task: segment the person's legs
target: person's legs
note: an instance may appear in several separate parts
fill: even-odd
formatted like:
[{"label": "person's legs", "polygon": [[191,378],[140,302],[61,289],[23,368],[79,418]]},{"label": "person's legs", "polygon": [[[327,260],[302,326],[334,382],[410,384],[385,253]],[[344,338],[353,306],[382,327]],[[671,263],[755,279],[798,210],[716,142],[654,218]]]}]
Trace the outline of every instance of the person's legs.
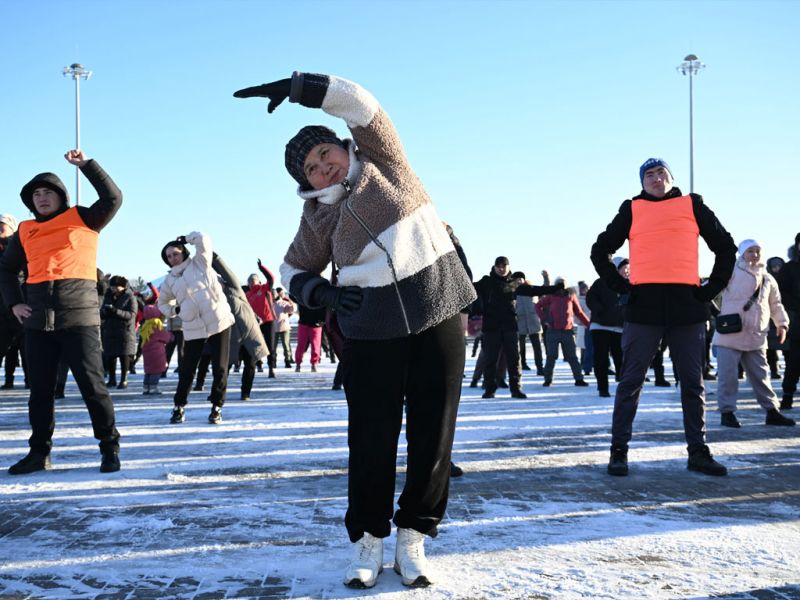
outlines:
[{"label": "person's legs", "polygon": [[28,405],[29,420],[32,432],[29,442],[31,451],[44,455],[49,455],[52,445],[52,438],[55,426],[54,407],[54,392],[58,362],[61,355],[61,348],[60,341],[56,336],[55,332],[47,332],[35,330],[25,330],[25,348],[28,355],[30,394]]},{"label": "person's legs", "polygon": [[298,324],[297,333],[297,342],[295,350],[295,360],[296,368],[300,368],[306,348],[310,341],[312,327],[302,324]]},{"label": "person's legs", "polygon": [[591,330],[588,333],[592,340],[594,352],[593,353],[593,367],[597,383],[598,392],[602,395],[608,394],[609,390],[608,373],[608,358],[610,343],[610,338],[613,332],[602,330]]},{"label": "person's legs", "polygon": [[484,331],[481,352],[483,356],[483,370],[485,393],[488,395],[494,394],[497,388],[496,368],[495,368],[502,346],[502,333],[499,331]]},{"label": "person's legs", "polygon": [[766,411],[777,410],[779,406],[779,402],[775,393],[771,385],[765,351],[762,349],[742,352],[740,361],[745,371],[759,405]]},{"label": "person's legs", "polygon": [[323,327],[312,327],[310,333],[310,341],[311,353],[310,360],[312,367],[318,365],[321,359],[322,328]]},{"label": "person's legs", "polygon": [[519,334],[518,337],[519,354],[521,365],[523,370],[530,370],[526,360],[526,355],[527,335],[523,334]]},{"label": "person's legs", "polygon": [[573,332],[564,330],[559,332],[560,336],[562,351],[564,356],[571,368],[575,382],[583,382],[583,374],[580,362],[577,357],[576,352],[576,347],[575,336]]},{"label": "person's legs", "polygon": [[256,370],[256,362],[255,358],[251,356],[244,346],[243,344],[240,348],[240,358],[243,364],[243,367],[241,381],[241,399],[249,398],[251,392]]},{"label": "person's legs", "polygon": [[276,358],[273,331],[274,321],[267,322],[260,323],[260,328],[269,351],[269,356],[267,359],[267,364],[270,371],[273,371],[276,364]]},{"label": "person's legs", "polygon": [[183,354],[182,359],[179,364],[179,380],[174,397],[174,402],[176,406],[186,406],[189,392],[193,381],[196,369],[202,354],[205,339],[200,339],[184,341]]},{"label": "person's legs", "polygon": [[[451,454],[465,359],[460,317],[455,316],[413,337],[410,352],[406,395],[407,409],[406,435],[408,443],[408,458],[406,482],[398,503],[399,507],[393,519],[398,528],[411,528],[435,538],[437,525],[444,516],[448,498]],[[510,332],[509,340],[516,346],[516,332]]]},{"label": "person's legs", "polygon": [[119,387],[123,388],[127,386],[127,381],[130,368],[131,364],[131,357],[128,355],[124,355],[119,357],[120,363],[120,374]]},{"label": "person's legs", "polygon": [[703,374],[705,362],[705,323],[677,326],[669,328],[667,339],[669,343],[670,355],[680,377],[681,400],[683,412],[683,418],[687,447],[690,454],[705,447],[705,429],[704,406],[705,396],[703,382]]},{"label": "person's legs", "polygon": [[637,411],[639,398],[647,371],[658,348],[663,332],[663,327],[625,322],[621,342],[623,355],[622,362],[622,375],[616,390],[614,410],[612,420],[612,448],[621,448],[626,449],[632,436],[632,425]]},{"label": "person's legs", "polygon": [[348,506],[345,521],[350,540],[356,543],[366,531],[379,539],[390,535],[393,510],[398,440],[402,423],[408,357],[410,342],[409,337],[389,340],[345,340],[343,356],[343,380],[348,406]]},{"label": "person's legs", "polygon": [[506,368],[508,375],[508,380],[509,388],[512,393],[521,391],[521,387],[520,383],[521,377],[518,336],[516,331],[502,332],[502,346],[506,361]]},{"label": "person's legs", "polygon": [[544,367],[544,375],[545,383],[548,383],[552,381],[555,363],[558,356],[558,349],[560,340],[555,330],[548,328],[545,333],[545,343],[546,361]]},{"label": "person's legs", "polygon": [[279,333],[280,338],[285,362],[288,367],[293,363],[290,335],[291,331],[285,331]]},{"label": "person's legs", "polygon": [[225,401],[227,386],[229,356],[230,350],[230,341],[231,329],[229,327],[222,331],[207,338],[211,352],[211,367],[213,379],[211,390],[208,398],[211,403],[216,406],[222,407]]},{"label": "person's legs", "polygon": [[[113,403],[104,382],[102,360],[102,354],[99,331],[97,327],[75,327],[56,332],[64,351],[64,357],[68,363],[90,415],[94,436],[99,442],[101,452],[118,452],[120,435],[115,426],[115,413]],[[51,396],[54,388],[50,387]]]},{"label": "person's legs", "polygon": [[742,352],[734,349],[722,346],[717,346],[717,402],[720,413],[724,413],[735,412],[737,407],[738,381],[738,366]]},{"label": "person's legs", "polygon": [[543,371],[543,359],[540,335],[539,333],[532,333],[529,337],[533,349],[536,369],[537,371],[537,375],[542,375]]}]

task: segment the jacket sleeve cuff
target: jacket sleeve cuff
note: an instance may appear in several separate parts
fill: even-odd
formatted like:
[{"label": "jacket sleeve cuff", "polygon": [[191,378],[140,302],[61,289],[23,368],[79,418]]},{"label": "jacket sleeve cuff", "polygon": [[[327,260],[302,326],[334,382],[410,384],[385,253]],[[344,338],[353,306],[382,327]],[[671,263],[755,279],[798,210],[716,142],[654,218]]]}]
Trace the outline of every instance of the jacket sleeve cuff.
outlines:
[{"label": "jacket sleeve cuff", "polygon": [[320,285],[327,284],[327,280],[314,273],[308,272],[302,272],[292,277],[290,284],[290,293],[296,298],[305,306],[309,308],[320,308],[321,306],[314,303],[312,299],[314,289]]},{"label": "jacket sleeve cuff", "polygon": [[292,74],[289,101],[311,108],[321,108],[326,95],[330,79],[325,75],[306,73],[296,71]]}]

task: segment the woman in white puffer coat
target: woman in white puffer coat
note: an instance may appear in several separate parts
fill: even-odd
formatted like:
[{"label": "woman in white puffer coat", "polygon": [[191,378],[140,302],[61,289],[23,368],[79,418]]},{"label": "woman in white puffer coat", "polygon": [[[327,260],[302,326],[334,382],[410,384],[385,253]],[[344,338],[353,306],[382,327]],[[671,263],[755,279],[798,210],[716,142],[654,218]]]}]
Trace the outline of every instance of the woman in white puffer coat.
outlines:
[{"label": "woman in white puffer coat", "polygon": [[[175,405],[170,422],[179,423],[185,421],[185,409],[190,388],[205,344],[209,344],[212,356],[213,385],[208,399],[213,405],[208,419],[211,424],[221,423],[221,409],[225,401],[230,340],[230,329],[235,321],[215,271],[212,267],[212,249],[210,237],[198,232],[194,232],[167,243],[162,250],[162,258],[171,268],[159,289],[159,310],[168,317],[179,315],[182,321],[184,340],[184,355],[179,367],[179,381],[174,398]],[[186,243],[196,246],[196,254],[190,258]]]},{"label": "woman in white puffer coat", "polygon": [[730,333],[716,332],[712,342],[717,348],[718,369],[717,396],[722,425],[737,428],[741,426],[735,414],[738,388],[738,366],[741,361],[759,405],[767,411],[766,425],[795,426],[795,421],[784,416],[778,411],[779,401],[771,386],[766,358],[767,340],[770,318],[774,321],[781,341],[785,338],[789,322],[787,314],[783,306],[776,281],[766,270],[761,260],[761,248],[755,240],[749,239],[739,244],[739,257],[730,280],[722,293],[720,315],[739,314],[742,324],[741,331]]}]

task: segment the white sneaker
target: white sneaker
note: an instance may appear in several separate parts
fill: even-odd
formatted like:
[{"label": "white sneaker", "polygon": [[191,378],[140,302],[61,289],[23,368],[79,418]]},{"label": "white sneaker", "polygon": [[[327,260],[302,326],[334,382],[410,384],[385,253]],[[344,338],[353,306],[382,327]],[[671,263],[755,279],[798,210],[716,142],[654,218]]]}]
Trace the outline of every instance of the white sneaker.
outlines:
[{"label": "white sneaker", "polygon": [[365,532],[361,539],[354,543],[354,555],[347,569],[344,580],[345,585],[352,588],[372,588],[376,583],[378,576],[383,571],[383,539],[375,537]]},{"label": "white sneaker", "polygon": [[427,587],[433,583],[433,578],[424,550],[425,535],[412,529],[398,528],[394,569],[401,576],[403,585],[414,587]]}]

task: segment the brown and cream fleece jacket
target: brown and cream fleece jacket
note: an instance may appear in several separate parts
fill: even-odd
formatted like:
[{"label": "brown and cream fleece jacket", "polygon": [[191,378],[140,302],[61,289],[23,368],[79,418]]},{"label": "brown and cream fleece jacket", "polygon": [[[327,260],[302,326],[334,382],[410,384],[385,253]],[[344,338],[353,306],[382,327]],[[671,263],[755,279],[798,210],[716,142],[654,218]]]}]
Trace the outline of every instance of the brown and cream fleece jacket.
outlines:
[{"label": "brown and cream fleece jacket", "polygon": [[280,268],[282,284],[304,304],[310,307],[313,288],[325,282],[320,275],[332,260],[338,268],[338,286],[359,286],[363,291],[363,304],[350,316],[339,315],[339,323],[345,336],[355,339],[391,339],[421,332],[456,314],[476,298],[475,291],[445,228],[424,188],[409,164],[394,126],[373,96],[355,83],[334,77],[295,72],[293,76],[290,101],[321,109],[346,121],[354,139],[346,141],[350,157],[348,177],[342,183],[320,190],[298,190],[298,195],[305,200],[300,226]]}]

